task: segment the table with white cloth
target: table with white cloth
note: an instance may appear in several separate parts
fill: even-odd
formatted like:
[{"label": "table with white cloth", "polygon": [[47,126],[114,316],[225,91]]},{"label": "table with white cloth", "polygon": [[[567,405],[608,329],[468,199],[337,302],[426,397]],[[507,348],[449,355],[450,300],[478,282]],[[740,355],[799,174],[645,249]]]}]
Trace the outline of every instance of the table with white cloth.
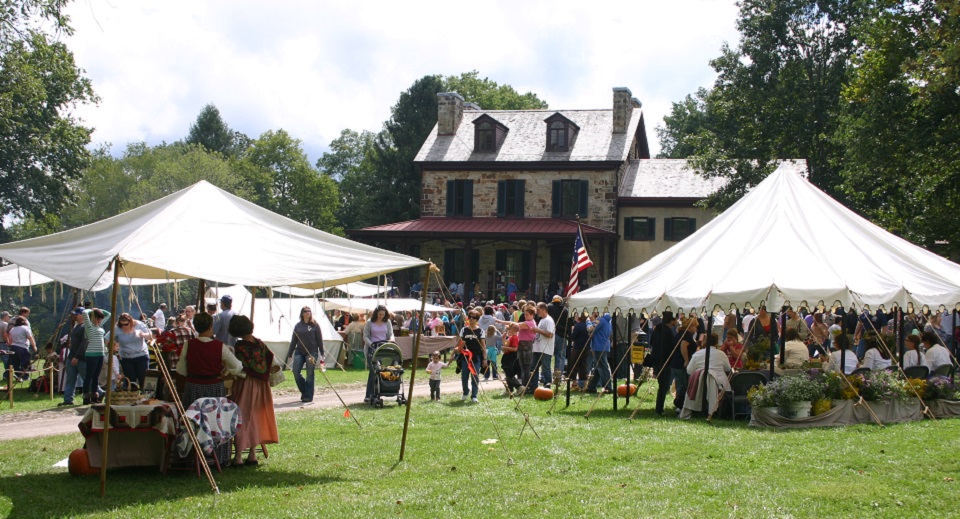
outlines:
[{"label": "table with white cloth", "polygon": [[[419,356],[423,357],[428,356],[433,353],[442,351],[456,346],[459,338],[455,336],[442,336],[438,337],[426,336],[422,336],[419,349]],[[416,336],[401,336],[395,338],[394,342],[398,345],[402,353],[404,360],[409,360],[413,358],[413,347]]]},{"label": "table with white cloth", "polygon": [[[139,405],[112,405],[110,415],[109,450],[107,464],[108,468],[146,466],[155,466],[162,470],[171,445],[179,430],[179,416],[175,407],[171,403],[162,402],[157,404]],[[93,405],[85,413],[78,426],[85,439],[91,467],[101,468],[102,460],[102,432],[107,421],[104,405]]]}]

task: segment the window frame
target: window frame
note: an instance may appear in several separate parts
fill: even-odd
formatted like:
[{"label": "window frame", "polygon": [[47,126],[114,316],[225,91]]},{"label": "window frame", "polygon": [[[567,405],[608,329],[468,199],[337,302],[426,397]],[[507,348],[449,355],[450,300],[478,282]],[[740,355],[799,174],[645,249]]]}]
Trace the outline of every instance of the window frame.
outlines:
[{"label": "window frame", "polygon": [[[551,216],[555,218],[574,218],[578,215],[582,218],[588,218],[589,200],[589,180],[575,179],[559,179],[552,181],[552,207]],[[565,186],[570,186],[577,183],[578,195],[578,200],[575,207],[569,207],[564,202],[573,202],[569,200],[565,200]]]},{"label": "window frame", "polygon": [[[626,241],[656,241],[656,217],[640,216],[624,216],[624,223],[623,239]],[[642,225],[639,221],[643,221]]]},{"label": "window frame", "polygon": [[525,179],[506,179],[498,181],[497,192],[497,217],[504,218],[523,218],[525,213],[524,207],[525,203]]},{"label": "window frame", "polygon": [[[667,241],[678,242],[685,239],[697,231],[696,218],[692,217],[672,217],[664,219],[664,240]],[[687,234],[680,237],[678,237],[675,224],[681,221],[687,225]]]},{"label": "window frame", "polygon": [[473,193],[473,179],[451,179],[447,181],[446,204],[446,217],[472,217]]}]

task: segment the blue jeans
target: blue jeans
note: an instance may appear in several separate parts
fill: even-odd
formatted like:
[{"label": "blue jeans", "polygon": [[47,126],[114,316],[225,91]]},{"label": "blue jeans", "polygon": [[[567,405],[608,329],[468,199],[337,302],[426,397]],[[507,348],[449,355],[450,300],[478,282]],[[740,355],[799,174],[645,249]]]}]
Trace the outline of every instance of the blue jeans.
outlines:
[{"label": "blue jeans", "polygon": [[611,389],[609,386],[611,379],[611,373],[610,366],[608,361],[609,351],[594,351],[596,376],[591,382],[587,390],[596,390]]},{"label": "blue jeans", "polygon": [[539,371],[539,377],[543,380],[538,380],[537,374],[535,374],[533,383],[534,387],[538,386],[542,381],[542,385],[551,385],[553,376],[552,378],[551,364],[552,356],[547,354],[534,353],[535,357],[539,357],[539,369],[534,371]]},{"label": "blue jeans", "polygon": [[98,398],[103,394],[103,390],[98,385],[100,372],[104,364],[104,357],[98,356],[96,357],[85,357],[85,369],[83,377],[83,390],[84,398]]},{"label": "blue jeans", "polygon": [[136,383],[139,388],[143,388],[144,383],[148,366],[148,356],[141,356],[132,358],[121,358],[120,363],[121,373],[132,382]]},{"label": "blue jeans", "polygon": [[82,374],[85,372],[86,364],[82,359],[78,361],[77,366],[73,366],[71,360],[67,360],[65,368],[65,382],[63,395],[65,403],[72,404],[74,400],[78,381],[82,388],[84,379]]},{"label": "blue jeans", "polygon": [[689,377],[685,368],[671,368],[675,384],[676,392],[674,403],[676,409],[682,410],[686,395]]},{"label": "blue jeans", "polygon": [[[296,384],[301,394],[301,401],[306,402],[312,401],[314,396],[315,366],[309,362],[307,356],[299,350],[294,352],[291,368]],[[306,368],[306,379],[301,373],[304,367]]]},{"label": "blue jeans", "polygon": [[567,340],[559,335],[555,335],[554,342],[554,350],[553,354],[554,362],[554,370],[557,371],[565,372]]},{"label": "blue jeans", "polygon": [[[470,393],[471,398],[477,398],[478,394],[478,387],[479,383],[478,376],[471,373],[466,358],[462,356],[458,362],[460,363],[463,395]],[[480,374],[481,360],[475,358],[472,362],[475,372]]]}]

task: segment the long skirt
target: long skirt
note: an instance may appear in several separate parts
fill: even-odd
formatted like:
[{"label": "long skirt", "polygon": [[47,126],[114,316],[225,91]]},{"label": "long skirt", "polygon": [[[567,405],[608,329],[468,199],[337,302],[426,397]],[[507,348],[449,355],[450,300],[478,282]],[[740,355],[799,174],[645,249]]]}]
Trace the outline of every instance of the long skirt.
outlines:
[{"label": "long skirt", "polygon": [[271,389],[267,381],[251,377],[236,379],[232,388],[231,397],[239,406],[243,422],[235,438],[238,451],[249,449],[261,444],[275,444],[279,442],[278,430],[275,416]]},{"label": "long skirt", "polygon": [[[187,382],[185,386],[182,402],[185,410],[187,408],[197,400],[201,398],[217,398],[226,397],[227,393],[223,381],[212,384],[199,384]],[[216,447],[216,452],[217,459],[221,466],[227,465],[231,459],[230,455],[231,447],[229,441]],[[242,413],[241,416],[245,422],[245,417]]]}]

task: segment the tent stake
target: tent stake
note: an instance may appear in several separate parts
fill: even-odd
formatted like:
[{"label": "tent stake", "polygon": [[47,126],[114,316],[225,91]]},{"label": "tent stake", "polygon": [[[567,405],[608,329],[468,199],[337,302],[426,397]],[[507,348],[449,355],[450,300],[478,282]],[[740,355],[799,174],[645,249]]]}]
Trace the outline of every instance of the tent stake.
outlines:
[{"label": "tent stake", "polygon": [[440,272],[432,262],[425,267],[425,273],[423,287],[421,294],[421,309],[418,318],[418,327],[414,343],[409,390],[406,406],[399,461],[404,461],[405,449],[414,389],[415,375],[417,371],[417,366],[420,343],[422,335],[422,324],[425,312],[425,307],[430,275],[432,271]]},{"label": "tent stake", "polygon": [[[102,435],[102,456],[100,478],[100,493],[101,497],[105,497],[106,483],[106,475],[108,460],[108,447],[113,377],[112,370],[114,359],[113,349],[111,345],[114,338],[111,332],[109,341],[104,341],[107,348],[107,383],[105,400],[104,421],[104,427]],[[116,317],[116,310],[119,288],[118,278],[121,262],[118,256],[114,260],[114,271],[113,286],[111,298],[111,314],[107,331],[114,332]]]}]

